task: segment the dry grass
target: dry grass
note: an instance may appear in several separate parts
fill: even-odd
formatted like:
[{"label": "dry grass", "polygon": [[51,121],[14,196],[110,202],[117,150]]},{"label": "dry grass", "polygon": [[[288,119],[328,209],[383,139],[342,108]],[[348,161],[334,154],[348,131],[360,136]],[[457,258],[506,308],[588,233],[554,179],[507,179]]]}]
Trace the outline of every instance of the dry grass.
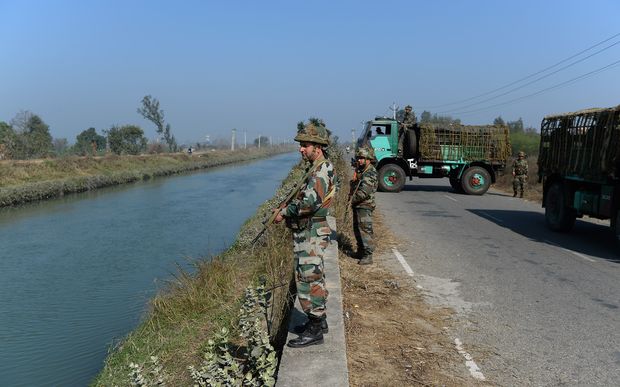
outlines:
[{"label": "dry grass", "polygon": [[357,262],[341,252],[340,263],[343,288],[348,365],[350,385],[356,387],[396,385],[418,386],[455,385],[474,385],[463,372],[462,360],[455,350],[451,339],[447,333],[447,328],[451,326],[453,313],[450,309],[433,307],[424,302],[412,279],[395,274],[385,267],[380,257],[398,241],[384,225],[380,215],[375,213],[374,220],[375,234],[382,236],[377,245],[374,265],[361,267]]},{"label": "dry grass", "polygon": [[134,156],[72,157],[54,159],[19,161],[5,161],[0,164],[0,206],[13,205],[56,197],[69,193],[81,192],[113,185],[121,184],[184,172],[255,159],[291,150],[290,147],[271,147],[239,151],[216,151],[190,156],[182,153]]}]

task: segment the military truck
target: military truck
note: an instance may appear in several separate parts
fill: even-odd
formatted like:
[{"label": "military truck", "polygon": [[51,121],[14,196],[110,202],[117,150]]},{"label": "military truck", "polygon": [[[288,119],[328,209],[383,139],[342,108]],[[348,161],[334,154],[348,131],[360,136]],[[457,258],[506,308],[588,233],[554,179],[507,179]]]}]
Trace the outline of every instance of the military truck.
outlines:
[{"label": "military truck", "polygon": [[457,191],[473,195],[483,195],[496,180],[497,175],[505,168],[507,160],[511,154],[511,147],[508,127],[492,126],[439,125],[424,123],[405,130],[402,155],[398,155],[398,139],[400,122],[395,119],[383,117],[378,117],[367,122],[365,128],[357,142],[357,146],[370,146],[375,150],[379,182],[379,190],[386,192],[399,192],[403,189],[407,176],[411,181],[414,176],[421,178],[448,178],[452,187]]},{"label": "military truck", "polygon": [[541,135],[538,161],[539,179],[543,184],[543,201],[546,223],[549,228],[556,231],[569,231],[573,226],[577,217],[588,216],[600,219],[610,219],[617,238],[620,242],[620,106],[609,108],[593,108],[570,113],[545,116],[541,124]]}]

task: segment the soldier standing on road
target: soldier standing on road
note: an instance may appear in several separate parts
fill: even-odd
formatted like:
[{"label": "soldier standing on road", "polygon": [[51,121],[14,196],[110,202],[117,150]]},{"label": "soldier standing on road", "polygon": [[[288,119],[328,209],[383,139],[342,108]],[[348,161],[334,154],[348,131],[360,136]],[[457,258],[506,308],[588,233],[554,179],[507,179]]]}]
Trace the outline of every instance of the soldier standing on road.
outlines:
[{"label": "soldier standing on road", "polygon": [[353,226],[358,248],[359,264],[364,265],[373,263],[372,255],[374,250],[373,239],[373,231],[372,214],[375,207],[375,195],[378,185],[378,181],[377,172],[374,166],[375,160],[374,152],[372,148],[360,147],[356,153],[356,159],[357,163],[355,173],[351,183],[350,197],[353,214]]},{"label": "soldier standing on road", "polygon": [[295,328],[302,333],[299,337],[288,342],[288,347],[301,347],[323,343],[323,333],[327,333],[326,304],[328,293],[325,286],[323,253],[330,242],[331,229],[326,219],[331,215],[332,199],[335,193],[334,169],[325,152],[325,148],[329,145],[329,136],[326,128],[322,124],[308,123],[298,132],[294,140],[300,143],[300,152],[304,160],[310,163],[307,172],[312,171],[304,183],[297,197],[279,212],[274,221],[278,223],[285,219],[287,225],[293,232],[297,293],[300,304],[309,319],[305,325]]},{"label": "soldier standing on road", "polygon": [[403,120],[399,126],[398,141],[398,155],[402,157],[403,155],[403,143],[406,131],[409,130],[414,129],[416,123],[416,119],[415,115],[412,110],[412,105],[406,105]]},{"label": "soldier standing on road", "polygon": [[527,182],[528,168],[528,164],[523,151],[519,151],[517,159],[514,161],[512,169],[513,181],[513,190],[514,192],[513,197],[516,197],[519,189],[520,196],[522,199]]}]

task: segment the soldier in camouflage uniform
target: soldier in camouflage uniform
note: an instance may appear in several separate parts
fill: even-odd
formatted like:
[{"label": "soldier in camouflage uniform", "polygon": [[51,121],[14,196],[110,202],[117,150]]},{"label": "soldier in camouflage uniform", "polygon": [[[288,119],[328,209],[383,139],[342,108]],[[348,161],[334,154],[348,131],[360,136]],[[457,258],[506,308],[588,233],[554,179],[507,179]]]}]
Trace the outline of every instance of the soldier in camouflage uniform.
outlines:
[{"label": "soldier in camouflage uniform", "polygon": [[409,130],[414,129],[416,123],[416,119],[415,115],[412,110],[412,106],[408,104],[405,108],[405,112],[403,118],[403,120],[399,126],[398,141],[398,155],[402,157],[403,155],[403,143],[406,131]]},{"label": "soldier in camouflage uniform", "polygon": [[520,151],[516,160],[514,161],[512,169],[513,181],[513,190],[514,192],[513,197],[517,197],[518,189],[521,199],[523,196],[524,192],[527,182],[528,168],[528,164],[523,151]]},{"label": "soldier in camouflage uniform", "polygon": [[372,214],[375,207],[375,195],[378,185],[378,179],[377,172],[374,166],[375,158],[373,148],[362,147],[357,150],[356,155],[357,164],[355,173],[351,183],[350,197],[353,214],[353,226],[358,248],[359,264],[364,265],[373,263],[372,255],[374,250],[373,239],[373,233]]},{"label": "soldier in camouflage uniform", "polygon": [[327,291],[325,286],[323,253],[330,242],[331,230],[326,218],[332,215],[332,203],[335,192],[334,167],[326,157],[325,149],[330,144],[327,130],[322,124],[308,123],[298,131],[295,141],[300,142],[300,152],[304,160],[310,163],[307,172],[313,171],[307,178],[298,195],[287,206],[280,210],[275,219],[276,224],[286,219],[286,224],[293,232],[297,293],[301,307],[308,317],[308,322],[304,325],[296,328],[302,333],[298,338],[288,341],[288,347],[300,347],[323,343],[323,333],[327,333],[326,310]]}]

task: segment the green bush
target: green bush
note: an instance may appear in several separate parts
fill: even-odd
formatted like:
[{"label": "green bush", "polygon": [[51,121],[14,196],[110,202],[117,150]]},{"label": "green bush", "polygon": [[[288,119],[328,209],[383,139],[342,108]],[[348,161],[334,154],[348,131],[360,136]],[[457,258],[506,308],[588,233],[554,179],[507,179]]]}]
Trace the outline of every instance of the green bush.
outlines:
[{"label": "green bush", "polygon": [[533,156],[537,155],[539,150],[540,134],[536,133],[531,133],[520,132],[511,134],[511,139],[513,155],[516,155],[519,151],[523,151],[529,156]]}]

